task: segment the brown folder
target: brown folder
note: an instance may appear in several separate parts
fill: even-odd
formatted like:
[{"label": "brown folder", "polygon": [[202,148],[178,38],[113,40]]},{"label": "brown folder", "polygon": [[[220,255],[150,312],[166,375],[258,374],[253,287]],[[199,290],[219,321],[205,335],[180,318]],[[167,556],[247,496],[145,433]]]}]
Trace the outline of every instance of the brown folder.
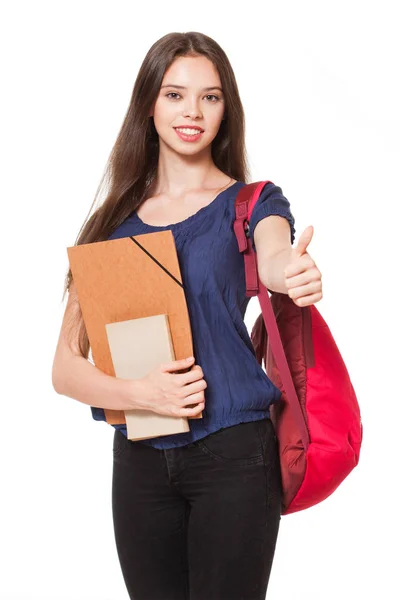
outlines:
[{"label": "brown folder", "polygon": [[[174,238],[170,230],[156,232],[74,246],[67,248],[69,262],[76,288],[89,340],[94,364],[108,375],[116,376],[113,364],[106,331],[106,324],[165,313],[168,317],[175,358],[179,360],[194,355],[190,322]],[[110,408],[105,409],[106,421],[111,424],[126,424],[124,411],[112,409],[112,398],[110,398]],[[203,418],[201,414],[189,418]]]},{"label": "brown folder", "polygon": [[[115,372],[117,377],[128,379],[140,379],[161,363],[166,363],[175,360],[171,334],[168,321],[168,315],[163,314],[106,324],[106,330]],[[159,414],[149,410],[134,409],[129,411],[124,411],[127,429],[127,438],[133,440],[141,440],[160,436],[186,432],[190,430],[187,418],[170,415]]]}]

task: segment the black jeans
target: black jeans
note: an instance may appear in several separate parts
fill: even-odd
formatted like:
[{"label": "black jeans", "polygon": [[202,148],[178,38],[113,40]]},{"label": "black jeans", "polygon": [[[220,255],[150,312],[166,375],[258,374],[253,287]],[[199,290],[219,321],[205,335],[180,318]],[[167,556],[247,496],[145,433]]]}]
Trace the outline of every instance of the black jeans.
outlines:
[{"label": "black jeans", "polygon": [[112,506],[116,546],[123,575],[130,598],[136,600],[265,600],[281,517],[282,484],[277,440],[272,422],[269,418],[258,421],[240,424],[220,430],[190,445],[166,450],[161,450],[128,440],[121,432],[115,430],[113,452]]}]

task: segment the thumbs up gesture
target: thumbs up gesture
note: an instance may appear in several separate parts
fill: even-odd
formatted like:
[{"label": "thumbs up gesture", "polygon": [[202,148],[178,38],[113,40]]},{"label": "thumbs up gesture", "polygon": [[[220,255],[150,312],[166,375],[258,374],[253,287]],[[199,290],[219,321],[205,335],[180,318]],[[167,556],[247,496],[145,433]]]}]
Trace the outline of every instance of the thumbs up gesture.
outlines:
[{"label": "thumbs up gesture", "polygon": [[314,261],[309,254],[307,249],[312,239],[314,231],[313,226],[308,226],[303,232],[299,239],[296,247],[292,249],[290,260],[284,269],[285,281],[289,296],[297,306],[304,307],[318,302],[322,297],[322,287],[321,274]]}]

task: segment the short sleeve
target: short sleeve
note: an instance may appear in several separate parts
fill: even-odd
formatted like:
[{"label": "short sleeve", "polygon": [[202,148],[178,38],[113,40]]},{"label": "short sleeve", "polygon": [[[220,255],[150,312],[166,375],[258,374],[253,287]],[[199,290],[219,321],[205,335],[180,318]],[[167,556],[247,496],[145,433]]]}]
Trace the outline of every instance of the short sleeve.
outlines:
[{"label": "short sleeve", "polygon": [[255,205],[250,218],[249,227],[249,233],[254,251],[256,251],[254,240],[254,230],[259,221],[264,218],[271,215],[278,215],[287,219],[290,225],[291,233],[291,245],[294,242],[296,229],[294,228],[295,220],[290,209],[290,204],[286,197],[282,193],[282,189],[271,182],[265,185]]}]

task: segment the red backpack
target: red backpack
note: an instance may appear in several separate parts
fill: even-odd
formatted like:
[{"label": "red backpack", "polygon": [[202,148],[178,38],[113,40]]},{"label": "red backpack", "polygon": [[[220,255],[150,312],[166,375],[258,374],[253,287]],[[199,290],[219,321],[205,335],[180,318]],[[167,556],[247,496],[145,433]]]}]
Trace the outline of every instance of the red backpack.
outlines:
[{"label": "red backpack", "polygon": [[249,225],[251,213],[263,188],[270,181],[262,181],[242,186],[236,198],[236,217],[234,228],[240,252],[244,254],[246,282],[246,296],[258,296],[262,311],[256,320],[251,333],[251,338],[259,365],[264,360],[265,371],[270,379],[282,392],[281,401],[270,406],[271,419],[278,439],[283,492],[281,514],[285,515],[308,508],[324,500],[336,489],[358,463],[363,432],[359,405],[345,364],[329,329],[315,305],[298,307],[288,295],[271,291],[271,298],[258,276],[256,257],[249,236]]}]

